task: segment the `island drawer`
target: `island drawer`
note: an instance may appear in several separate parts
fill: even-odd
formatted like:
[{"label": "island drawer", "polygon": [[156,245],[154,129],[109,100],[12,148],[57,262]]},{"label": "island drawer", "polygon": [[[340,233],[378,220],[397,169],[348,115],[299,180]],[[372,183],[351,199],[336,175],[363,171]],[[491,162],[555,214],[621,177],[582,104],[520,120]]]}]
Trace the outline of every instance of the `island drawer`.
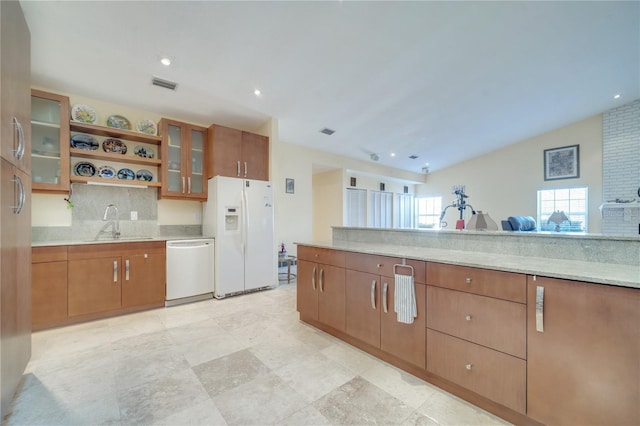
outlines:
[{"label": "island drawer", "polygon": [[427,329],[427,370],[431,373],[453,382],[496,402],[524,414],[526,409],[526,361],[485,347],[432,330]]},{"label": "island drawer", "polygon": [[300,245],[297,248],[297,257],[302,260],[340,267],[345,267],[345,252],[337,250]]},{"label": "island drawer", "polygon": [[31,257],[32,264],[37,263],[51,262],[60,261],[67,261],[67,246],[43,246],[41,247],[33,247],[32,250],[32,259]]},{"label": "island drawer", "polygon": [[522,274],[461,266],[428,262],[427,265],[427,284],[435,286],[447,288],[522,303],[526,303],[526,275]]},{"label": "island drawer", "polygon": [[[389,277],[393,277],[395,273],[394,268],[396,264],[402,265],[404,261],[400,258],[360,253],[346,252],[346,268],[353,270],[385,276]],[[410,265],[413,269],[415,282],[420,283],[425,283],[425,278],[426,262],[415,260],[406,260],[406,265]],[[410,274],[410,268],[399,268],[398,273],[404,275]]]},{"label": "island drawer", "polygon": [[478,295],[431,286],[427,286],[427,327],[522,358],[526,360],[526,305]]}]

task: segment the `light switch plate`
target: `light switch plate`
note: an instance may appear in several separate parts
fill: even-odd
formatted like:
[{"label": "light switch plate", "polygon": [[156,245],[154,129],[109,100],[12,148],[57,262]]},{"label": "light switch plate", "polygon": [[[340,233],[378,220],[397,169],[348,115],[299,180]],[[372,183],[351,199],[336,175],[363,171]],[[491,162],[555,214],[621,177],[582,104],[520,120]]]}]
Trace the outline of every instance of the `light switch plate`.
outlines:
[{"label": "light switch plate", "polygon": [[138,216],[137,211],[131,211],[130,214],[130,218],[133,222],[134,221],[138,220]]}]

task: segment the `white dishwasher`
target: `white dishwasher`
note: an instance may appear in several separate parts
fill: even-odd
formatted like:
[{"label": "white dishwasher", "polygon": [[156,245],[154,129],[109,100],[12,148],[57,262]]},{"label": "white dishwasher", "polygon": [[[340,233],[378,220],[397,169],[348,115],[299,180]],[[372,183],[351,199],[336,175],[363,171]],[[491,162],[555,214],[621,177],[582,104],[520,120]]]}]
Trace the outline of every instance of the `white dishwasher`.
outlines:
[{"label": "white dishwasher", "polygon": [[190,240],[175,240],[166,242],[166,299],[165,306],[170,306],[206,299],[213,297],[214,285],[214,239],[192,239]]}]

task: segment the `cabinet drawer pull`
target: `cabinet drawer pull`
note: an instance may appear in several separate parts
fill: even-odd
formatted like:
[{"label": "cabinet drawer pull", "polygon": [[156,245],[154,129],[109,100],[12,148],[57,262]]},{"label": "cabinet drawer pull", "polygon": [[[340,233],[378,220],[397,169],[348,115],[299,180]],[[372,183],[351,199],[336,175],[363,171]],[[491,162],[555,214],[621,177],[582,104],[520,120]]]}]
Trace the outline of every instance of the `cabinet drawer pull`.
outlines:
[{"label": "cabinet drawer pull", "polygon": [[467,370],[471,370],[472,368],[472,364],[468,363],[470,364],[466,364],[466,366],[465,366]]},{"label": "cabinet drawer pull", "polygon": [[324,292],[324,284],[323,286],[324,280],[324,270],[325,269],[321,268],[319,274],[319,287],[321,292]]},{"label": "cabinet drawer pull", "polygon": [[388,283],[385,282],[383,286],[383,309],[384,313],[387,313],[388,311],[388,304],[387,297],[388,287]]},{"label": "cabinet drawer pull", "polygon": [[117,283],[118,279],[118,263],[119,262],[115,261],[113,263],[113,281]]},{"label": "cabinet drawer pull", "polygon": [[240,177],[240,160],[238,160],[237,163],[237,177]]},{"label": "cabinet drawer pull", "polygon": [[312,286],[313,290],[316,290],[316,267],[314,267],[312,271]]},{"label": "cabinet drawer pull", "polygon": [[[12,120],[15,128],[14,137],[14,145],[16,148],[14,151],[14,156],[17,160],[21,160],[24,155],[26,146],[25,141],[24,130],[19,120],[14,116]],[[17,144],[15,141],[17,135]]]},{"label": "cabinet drawer pull", "polygon": [[535,318],[536,316],[536,331],[540,332],[544,332],[544,287],[540,286],[536,286],[536,302],[535,300],[536,311]]},{"label": "cabinet drawer pull", "polygon": [[379,263],[378,262],[377,267],[378,269],[382,268],[383,265]]},{"label": "cabinet drawer pull", "polygon": [[472,317],[471,315],[466,315],[465,318],[466,321],[471,321]]},{"label": "cabinet drawer pull", "polygon": [[128,282],[129,278],[130,263],[129,259],[126,259],[125,264],[125,280],[127,280]]},{"label": "cabinet drawer pull", "polygon": [[24,185],[20,177],[15,174],[13,180],[16,190],[14,190],[14,196],[17,200],[16,205],[12,206],[15,214],[20,214],[22,211],[26,202],[26,193],[24,189]]},{"label": "cabinet drawer pull", "polygon": [[472,281],[472,279],[468,277],[468,278],[465,279],[465,283],[470,284]]},{"label": "cabinet drawer pull", "polygon": [[376,284],[376,280],[372,280],[371,287],[371,303],[372,309],[376,310],[375,292]]},{"label": "cabinet drawer pull", "polygon": [[145,252],[143,256],[146,260],[148,258],[148,254],[146,253]]}]

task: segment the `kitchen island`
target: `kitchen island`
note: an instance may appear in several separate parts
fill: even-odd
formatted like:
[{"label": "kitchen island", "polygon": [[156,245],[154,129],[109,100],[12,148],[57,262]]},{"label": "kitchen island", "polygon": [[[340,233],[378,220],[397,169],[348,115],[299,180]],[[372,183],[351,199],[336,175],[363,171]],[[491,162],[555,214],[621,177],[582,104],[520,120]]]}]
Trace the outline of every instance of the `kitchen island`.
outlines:
[{"label": "kitchen island", "polygon": [[[298,250],[298,309],[302,320],[506,419],[517,424],[637,424],[640,417],[640,311],[640,264],[637,250],[640,244],[639,238],[609,238],[600,236],[518,235],[513,233],[451,232],[432,232],[355,228],[333,228],[333,242],[300,243]],[[393,298],[397,276],[412,270],[418,312],[412,324],[396,322]]]}]

